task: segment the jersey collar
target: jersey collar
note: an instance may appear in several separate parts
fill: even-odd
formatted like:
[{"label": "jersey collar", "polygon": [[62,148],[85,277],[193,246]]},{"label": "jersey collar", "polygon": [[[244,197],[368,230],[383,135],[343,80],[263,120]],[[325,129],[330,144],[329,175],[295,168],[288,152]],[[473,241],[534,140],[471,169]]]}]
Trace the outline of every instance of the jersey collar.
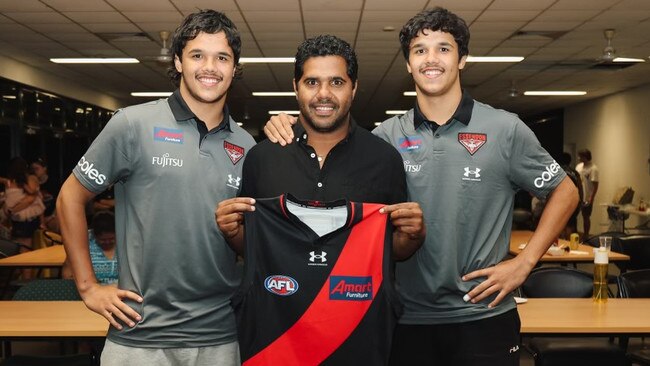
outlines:
[{"label": "jersey collar", "polygon": [[[202,122],[190,109],[186,103],[183,99],[180,93],[180,89],[176,89],[168,99],[168,103],[176,121],[186,121],[192,119]],[[225,128],[232,132],[230,119],[229,112],[227,105],[224,105],[223,116],[223,120],[215,130],[218,131]]]},{"label": "jersey collar", "polygon": [[[446,122],[446,124],[456,120],[466,125],[468,125],[471,119],[474,102],[474,100],[469,93],[465,90],[463,90],[461,100],[456,110],[450,120]],[[437,126],[436,122],[427,120],[420,110],[416,99],[414,110],[414,126],[416,130],[422,123],[427,122]]]}]

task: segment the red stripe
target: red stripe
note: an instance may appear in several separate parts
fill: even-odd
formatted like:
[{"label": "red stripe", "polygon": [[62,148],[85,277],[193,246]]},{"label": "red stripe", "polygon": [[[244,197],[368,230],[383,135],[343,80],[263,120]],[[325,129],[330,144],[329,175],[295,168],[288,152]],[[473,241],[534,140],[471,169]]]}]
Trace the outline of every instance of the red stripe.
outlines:
[{"label": "red stripe", "polygon": [[[330,285],[328,279],[310,306],[298,321],[281,336],[264,349],[243,363],[246,366],[269,365],[318,365],[333,353],[348,338],[364,317],[372,302],[368,301],[359,301],[329,300],[329,289]],[[363,204],[364,219],[353,228],[345,246],[331,272],[332,276],[372,276],[373,300],[383,280],[383,256],[386,221],[387,216],[378,212],[383,205],[375,204]]]},{"label": "red stripe", "polygon": [[280,205],[282,212],[286,218],[290,218],[289,217],[287,213],[285,207],[286,201],[286,197],[283,193],[280,197]]}]

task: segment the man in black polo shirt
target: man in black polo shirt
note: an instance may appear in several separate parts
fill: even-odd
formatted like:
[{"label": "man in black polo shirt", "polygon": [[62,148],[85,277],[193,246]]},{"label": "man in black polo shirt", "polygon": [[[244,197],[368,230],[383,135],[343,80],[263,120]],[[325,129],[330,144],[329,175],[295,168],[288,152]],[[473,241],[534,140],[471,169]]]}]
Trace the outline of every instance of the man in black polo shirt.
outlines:
[{"label": "man in black polo shirt", "polygon": [[[420,204],[407,202],[405,173],[399,153],[387,143],[356,125],[349,111],[356,90],[357,68],[356,56],[348,43],[334,36],[319,36],[307,40],[299,47],[295,63],[294,88],[300,109],[299,123],[294,126],[295,142],[286,148],[266,140],[250,150],[243,167],[241,197],[223,201],[217,206],[216,219],[219,227],[227,240],[236,251],[243,254],[244,240],[244,214],[255,210],[255,198],[269,198],[288,193],[299,199],[309,201],[305,210],[326,206],[331,213],[337,207],[328,202],[344,198],[356,202],[388,204],[378,211],[388,215],[395,228],[392,235],[393,258],[406,259],[419,248],[426,234]],[[339,266],[336,254],[342,244],[347,249],[349,241],[339,240],[334,244],[329,234],[319,235],[312,244],[301,245],[290,235],[279,235],[282,231],[293,230],[290,226],[277,227],[267,234],[260,233],[271,224],[261,225],[247,219],[246,253],[255,253],[246,258],[246,273],[253,273],[253,267],[262,271],[270,261],[279,259],[289,261],[278,270],[287,271],[296,266],[287,253],[287,247],[294,251],[313,244],[312,257],[331,262],[331,277]],[[378,352],[369,340],[366,348],[349,346],[361,344],[358,337],[351,336],[339,347],[334,359],[318,359],[326,364],[336,364],[337,356],[347,360],[352,355],[376,355],[374,364],[386,364],[393,326],[378,326],[387,315],[385,306],[381,312],[368,312],[373,319],[363,324],[373,324],[371,329],[365,328],[366,334],[381,335],[388,343]],[[244,363],[256,364],[263,353],[251,343],[260,339],[248,339],[242,331],[239,335]],[[376,242],[369,238],[377,233],[372,230],[362,235],[363,255],[352,257],[354,268],[360,267],[376,248]],[[391,235],[381,235],[381,240],[380,263],[391,269]],[[274,328],[269,332],[282,335],[279,340],[291,332],[284,328],[292,316],[275,314],[283,319],[264,324],[265,329]],[[285,364],[286,360],[282,355],[271,352],[271,356],[266,354],[260,364]],[[317,216],[317,226],[328,226],[337,219],[321,211]],[[270,214],[265,209],[268,199],[260,202],[258,222]],[[254,322],[245,314],[237,316],[240,329]],[[255,249],[268,243],[273,248],[272,255],[262,255]],[[276,286],[285,285],[286,276],[271,276]],[[259,276],[246,276],[255,279],[252,286],[263,294],[267,292],[259,289]],[[282,298],[289,307],[298,300],[298,296]],[[306,263],[299,272],[306,278],[311,278],[309,270]],[[329,298],[324,303],[341,306],[342,300]],[[332,329],[325,338],[328,345],[336,338]],[[393,275],[387,272],[385,284],[391,288]],[[301,288],[301,294],[314,290],[314,286]],[[299,286],[286,283],[293,290],[285,295],[291,295]],[[343,311],[336,314],[335,319],[346,319]],[[323,298],[318,296],[311,305],[322,303]],[[296,314],[301,319],[314,311]],[[372,215],[370,210],[363,210],[363,217]],[[290,225],[286,219],[277,225]],[[294,348],[307,347],[299,342]],[[379,286],[380,282],[373,282],[373,286]],[[257,314],[249,309],[248,314]]]},{"label": "man in black polo shirt", "polygon": [[330,201],[343,198],[358,202],[385,203],[384,213],[389,214],[396,229],[393,239],[393,250],[396,260],[407,258],[420,246],[425,233],[421,210],[418,203],[406,202],[407,196],[404,167],[399,154],[392,146],[356,124],[350,114],[350,107],[356,91],[358,66],[355,53],[347,42],[334,36],[319,36],[307,40],[300,46],[296,57],[294,75],[294,88],[300,108],[299,122],[294,127],[295,144],[285,147],[266,140],[251,149],[244,163],[240,197],[223,201],[217,207],[216,216],[219,227],[235,250],[242,254],[243,240],[243,212],[254,210],[254,198],[269,198],[288,193],[305,200]]}]

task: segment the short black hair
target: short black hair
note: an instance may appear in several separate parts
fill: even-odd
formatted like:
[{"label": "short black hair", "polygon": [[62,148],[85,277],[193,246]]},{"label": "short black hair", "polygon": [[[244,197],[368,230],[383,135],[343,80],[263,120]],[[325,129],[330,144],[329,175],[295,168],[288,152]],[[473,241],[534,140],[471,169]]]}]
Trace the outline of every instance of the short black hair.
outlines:
[{"label": "short black hair", "polygon": [[447,32],[451,34],[458,45],[459,58],[469,54],[469,49],[470,33],[469,28],[463,19],[448,10],[441,7],[436,7],[432,9],[422,11],[409,20],[403,27],[399,34],[399,38],[404,57],[408,60],[411,40],[418,36],[418,34],[426,30]]},{"label": "short black hair", "polygon": [[588,161],[591,161],[592,159],[592,155],[590,150],[588,149],[583,149],[579,151],[578,150],[578,155]]},{"label": "short black hair", "polygon": [[115,219],[114,214],[110,211],[99,211],[92,217],[92,221],[91,225],[93,232],[95,236],[105,233],[115,233]]},{"label": "short black hair", "polygon": [[[172,37],[170,49],[173,55],[182,60],[182,52],[188,42],[194,39],[201,32],[213,34],[223,31],[230,46],[234,54],[234,63],[238,70],[240,70],[239,61],[241,49],[241,40],[240,33],[232,21],[223,13],[213,10],[203,10],[188,15],[181,24],[175,31]],[[181,74],[176,70],[173,57],[168,72],[168,74],[173,84],[177,87],[180,85]]]},{"label": "short black hair", "polygon": [[358,64],[356,54],[349,43],[342,39],[332,35],[320,35],[315,37],[307,39],[299,46],[295,57],[294,72],[294,78],[297,82],[302,76],[304,72],[304,64],[310,57],[325,56],[339,56],[345,59],[347,67],[347,76],[356,84],[358,72]]}]

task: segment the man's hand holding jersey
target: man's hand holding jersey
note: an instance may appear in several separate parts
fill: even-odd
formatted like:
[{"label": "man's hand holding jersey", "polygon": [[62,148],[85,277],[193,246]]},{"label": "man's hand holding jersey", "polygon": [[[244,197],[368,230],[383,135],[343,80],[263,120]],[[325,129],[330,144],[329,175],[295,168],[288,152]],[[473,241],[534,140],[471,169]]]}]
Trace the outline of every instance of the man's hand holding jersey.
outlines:
[{"label": "man's hand holding jersey", "polygon": [[233,250],[240,255],[243,255],[244,249],[244,212],[255,211],[255,199],[247,197],[237,197],[225,200],[219,203],[215,211],[215,220],[220,230]]}]

